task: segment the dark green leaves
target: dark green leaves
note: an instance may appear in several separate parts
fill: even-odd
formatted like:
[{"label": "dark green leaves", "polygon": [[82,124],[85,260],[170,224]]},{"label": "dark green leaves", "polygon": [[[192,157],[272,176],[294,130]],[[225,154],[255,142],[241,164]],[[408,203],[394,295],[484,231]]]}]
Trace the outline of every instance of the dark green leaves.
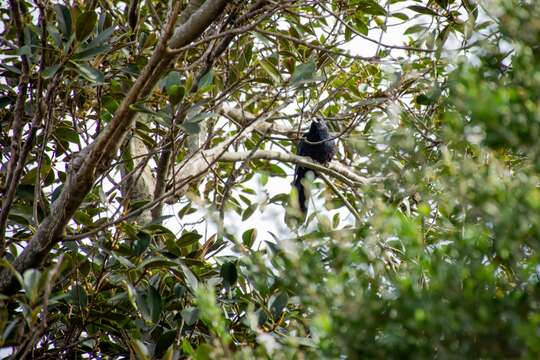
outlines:
[{"label": "dark green leaves", "polygon": [[53,77],[60,68],[61,64],[56,64],[45,68],[41,74],[42,75],[44,79],[49,79]]},{"label": "dark green leaves", "polygon": [[426,30],[426,27],[422,25],[417,24],[408,28],[404,33],[404,35],[413,34],[422,31]]},{"label": "dark green leaves", "polygon": [[88,302],[88,296],[86,290],[80,285],[74,285],[70,292],[69,297],[69,302],[77,306],[81,309],[83,309],[87,306]]},{"label": "dark green leaves", "polygon": [[199,80],[197,85],[198,89],[198,91],[204,92],[211,86],[213,82],[214,74],[213,70],[210,70],[202,76]]},{"label": "dark green leaves", "polygon": [[66,6],[59,4],[54,5],[57,20],[60,31],[64,36],[64,38],[69,40],[72,35],[72,23],[71,10]]},{"label": "dark green leaves", "polygon": [[194,324],[198,320],[199,316],[199,312],[198,308],[190,306],[182,310],[181,313],[183,319],[186,325],[190,326]]},{"label": "dark green leaves", "polygon": [[94,84],[98,85],[103,83],[105,79],[104,75],[98,70],[88,64],[84,63],[79,63],[72,61],[69,62],[73,65],[80,76]]},{"label": "dark green leaves", "polygon": [[80,142],[79,135],[73,128],[65,126],[60,126],[55,129],[54,134],[57,139],[68,142],[79,144]]},{"label": "dark green leaves", "polygon": [[427,7],[415,5],[413,5],[408,7],[409,9],[421,14],[434,16],[438,16],[438,14],[433,10]]},{"label": "dark green leaves", "polygon": [[76,39],[81,42],[83,41],[91,34],[95,27],[97,19],[97,14],[93,11],[86,11],[82,13],[77,17],[76,28]]},{"label": "dark green leaves", "polygon": [[177,243],[178,248],[186,247],[198,242],[202,237],[202,235],[201,235],[196,232],[186,232],[181,236]]},{"label": "dark green leaves", "polygon": [[446,8],[448,5],[448,0],[436,0],[436,2],[441,8],[446,9]]},{"label": "dark green leaves", "polygon": [[171,86],[167,88],[167,94],[169,95],[169,99],[172,104],[178,104],[184,97],[185,93],[185,89],[183,86],[179,85],[171,85]]},{"label": "dark green leaves", "polygon": [[114,32],[114,27],[110,27],[106,29],[105,29],[101,32],[88,44],[87,48],[92,48],[102,46],[106,45],[105,44],[110,38]]},{"label": "dark green leaves", "polygon": [[206,119],[206,118],[213,117],[215,114],[211,112],[203,112],[192,116],[189,116],[181,125],[182,128],[189,134],[196,134],[200,132],[200,122]]},{"label": "dark green leaves", "polygon": [[176,71],[170,71],[166,77],[162,79],[160,83],[162,87],[166,92],[169,97],[170,102],[175,105],[179,103],[183,98],[185,94],[186,90],[182,83],[182,79],[180,73]]},{"label": "dark green leaves", "polygon": [[295,70],[291,78],[291,83],[296,85],[312,81],[314,80],[316,69],[315,63],[312,61],[307,63],[298,65]]},{"label": "dark green leaves", "polygon": [[285,292],[281,292],[277,294],[276,294],[271,297],[269,306],[274,319],[278,319],[282,312],[285,308],[288,302],[289,298],[287,293]]},{"label": "dark green leaves", "polygon": [[36,269],[30,269],[25,271],[23,275],[23,283],[26,296],[30,302],[30,303],[34,304],[37,300],[41,289],[40,285],[40,281],[42,277],[42,273]]},{"label": "dark green leaves", "polygon": [[362,0],[359,5],[359,9],[364,13],[366,14],[375,15],[385,16],[386,15],[386,11],[377,1],[373,0]]},{"label": "dark green leaves", "polygon": [[159,320],[163,307],[162,300],[160,295],[156,288],[150,286],[144,290],[137,290],[136,304],[144,320],[155,323]]},{"label": "dark green leaves", "polygon": [[111,49],[109,48],[112,48],[108,45],[103,45],[101,46],[91,47],[85,48],[75,53],[74,58],[81,61],[94,59],[93,58],[98,55],[102,54]]},{"label": "dark green leaves", "polygon": [[279,71],[275,65],[269,60],[268,59],[264,59],[259,61],[259,63],[264,70],[270,77],[275,84],[280,83],[281,81],[281,75]]},{"label": "dark green leaves", "polygon": [[151,235],[143,231],[139,231],[137,234],[136,238],[133,243],[132,248],[134,255],[141,255],[148,247],[150,243],[151,239]]},{"label": "dark green leaves", "polygon": [[234,262],[226,262],[221,266],[220,275],[223,279],[223,283],[226,288],[231,288],[236,282],[238,278],[238,275],[236,265]]},{"label": "dark green leaves", "polygon": [[257,236],[257,230],[255,229],[249,229],[242,234],[242,241],[245,246],[249,248],[252,246]]}]

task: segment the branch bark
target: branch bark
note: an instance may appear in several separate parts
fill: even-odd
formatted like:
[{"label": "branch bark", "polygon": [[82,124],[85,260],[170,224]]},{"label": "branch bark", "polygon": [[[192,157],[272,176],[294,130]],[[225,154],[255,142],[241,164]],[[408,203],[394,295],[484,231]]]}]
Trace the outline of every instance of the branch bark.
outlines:
[{"label": "branch bark", "polygon": [[[206,0],[204,4],[191,16],[187,22],[178,27],[171,39],[172,31],[176,22],[179,9],[179,2],[170,16],[161,38],[153,54],[141,74],[135,82],[117,110],[114,117],[106,128],[101,132],[96,141],[81,151],[80,156],[74,158],[71,163],[68,177],[61,193],[51,208],[51,215],[45,218],[24,250],[16,259],[12,265],[19,273],[33,267],[40,266],[53,246],[62,240],[65,227],[90,190],[94,181],[108,166],[117,153],[118,148],[127,134],[130,130],[136,113],[129,107],[142,97],[148,95],[162,74],[158,74],[154,71],[166,56],[166,49],[169,44],[172,48],[186,45],[197,37],[216,19],[227,4],[227,0]],[[13,273],[5,268],[0,274],[0,293],[10,294],[18,290],[18,284],[14,279]]]},{"label": "branch bark", "polygon": [[341,181],[350,186],[366,185],[370,183],[370,180],[357,174],[348,168],[335,161],[330,162],[329,164],[323,165],[312,160],[311,158],[283,152],[260,150],[253,152],[228,152],[223,154],[218,161],[232,162],[248,160],[276,160],[278,161],[292,163],[309,168],[328,175]]}]

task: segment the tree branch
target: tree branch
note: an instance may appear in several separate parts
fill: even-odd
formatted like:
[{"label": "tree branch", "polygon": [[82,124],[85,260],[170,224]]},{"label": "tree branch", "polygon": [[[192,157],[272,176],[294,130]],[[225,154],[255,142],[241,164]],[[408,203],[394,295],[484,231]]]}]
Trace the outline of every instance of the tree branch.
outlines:
[{"label": "tree branch", "polygon": [[[94,143],[82,150],[78,157],[74,157],[70,165],[69,174],[61,193],[51,207],[51,215],[45,218],[24,250],[12,265],[19,272],[40,265],[54,245],[62,239],[65,227],[91,188],[94,181],[104,170],[116,155],[118,148],[126,135],[130,130],[136,113],[129,107],[144,96],[148,94],[160,77],[155,73],[156,65],[162,61],[165,54],[165,50],[179,11],[179,2],[177,2],[164,29],[161,39],[144,69],[131,88],[116,112],[112,120],[100,134]],[[186,23],[178,28],[171,43],[174,47],[183,46],[194,40],[198,36],[215,20],[228,2],[224,0],[215,1],[207,0],[190,18]],[[15,282],[12,271],[5,269],[0,274],[0,293],[12,293],[17,290],[19,285]]]},{"label": "tree branch", "polygon": [[225,152],[219,159],[219,161],[232,162],[250,160],[276,160],[278,161],[292,163],[315,170],[333,177],[345,183],[350,186],[367,185],[370,181],[370,180],[357,174],[344,166],[335,161],[330,162],[329,164],[323,165],[312,160],[311,158],[277,151],[272,151],[261,150],[254,152]]}]

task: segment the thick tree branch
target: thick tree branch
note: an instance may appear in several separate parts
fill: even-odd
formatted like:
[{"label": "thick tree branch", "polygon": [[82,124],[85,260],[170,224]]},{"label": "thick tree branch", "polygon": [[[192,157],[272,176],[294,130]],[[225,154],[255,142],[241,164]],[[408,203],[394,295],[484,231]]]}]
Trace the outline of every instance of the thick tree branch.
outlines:
[{"label": "thick tree branch", "polygon": [[175,29],[174,34],[169,43],[169,47],[173,49],[181,47],[186,45],[192,41],[197,37],[221,14],[228,2],[227,0],[206,0],[185,22]]},{"label": "thick tree branch", "polygon": [[[5,183],[0,185],[4,194],[0,214],[0,258],[3,254],[5,249],[5,231],[8,214],[12,204],[18,180],[15,173],[21,154],[21,141],[24,124],[24,110],[30,78],[30,71],[28,62],[26,55],[22,55],[21,60],[22,72],[19,80],[18,89],[18,96],[15,104],[13,120],[11,124],[11,133],[10,157],[7,168]],[[12,16],[17,32],[18,45],[20,49],[24,44],[24,36],[20,5],[18,1],[14,0],[9,0]]]},{"label": "thick tree branch", "polygon": [[176,176],[176,187],[164,193],[158,198],[117,219],[85,233],[65,237],[65,240],[70,241],[82,239],[92,236],[105,229],[120,223],[130,218],[135,217],[144,212],[155,207],[167,198],[172,196],[176,196],[186,188],[188,184],[194,181],[207,173],[212,166],[217,162],[247,162],[253,160],[272,160],[292,163],[306,167],[327,175],[344,183],[351,187],[366,186],[373,182],[375,178],[366,178],[357,174],[347,167],[335,161],[325,165],[315,162],[310,158],[282,152],[261,150],[249,152],[240,152],[224,151],[224,145],[219,145],[211,149],[198,153],[192,158],[185,162],[181,172]]},{"label": "thick tree branch", "polygon": [[[130,130],[136,114],[130,107],[142,97],[148,94],[160,77],[155,72],[156,67],[163,59],[170,34],[175,23],[179,8],[177,2],[175,10],[171,12],[168,23],[165,27],[162,37],[147,65],[126,96],[116,112],[114,117],[108,125],[100,134],[94,143],[85,148],[71,163],[69,175],[61,193],[51,208],[51,215],[45,218],[24,250],[13,263],[13,267],[20,272],[40,265],[54,245],[62,239],[65,227],[91,188],[94,181],[109,164],[116,155],[119,146],[126,135]],[[178,47],[186,45],[202,33],[219,15],[228,1],[222,0],[217,1],[207,0],[190,18],[186,23],[178,28],[171,43],[172,47]],[[18,285],[14,280],[12,272],[5,269],[0,274],[0,293],[12,293],[17,289]]]}]

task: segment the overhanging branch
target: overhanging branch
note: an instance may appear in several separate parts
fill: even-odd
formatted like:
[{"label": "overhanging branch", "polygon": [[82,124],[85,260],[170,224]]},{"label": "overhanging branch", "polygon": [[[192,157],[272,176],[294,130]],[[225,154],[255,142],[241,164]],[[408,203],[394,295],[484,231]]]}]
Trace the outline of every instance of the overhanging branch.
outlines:
[{"label": "overhanging branch", "polygon": [[368,179],[360,176],[344,166],[335,161],[325,165],[315,162],[311,158],[283,152],[259,150],[254,152],[227,152],[222,155],[218,161],[225,161],[234,162],[239,161],[264,159],[265,160],[275,160],[283,162],[294,163],[317,171],[326,174],[343,182],[350,186],[366,185],[371,181]]}]

